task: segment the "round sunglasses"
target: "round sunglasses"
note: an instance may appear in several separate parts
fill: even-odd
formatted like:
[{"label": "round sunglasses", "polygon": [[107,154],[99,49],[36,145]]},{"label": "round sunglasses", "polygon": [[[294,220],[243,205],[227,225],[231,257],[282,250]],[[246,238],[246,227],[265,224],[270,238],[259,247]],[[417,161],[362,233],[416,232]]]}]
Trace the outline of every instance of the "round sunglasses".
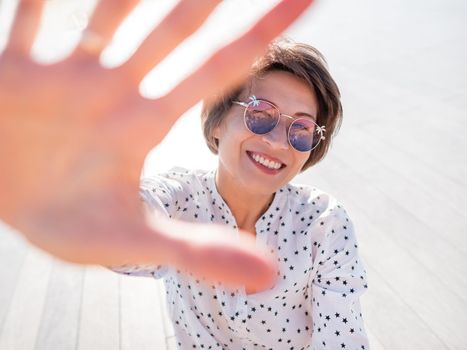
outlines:
[{"label": "round sunglasses", "polygon": [[325,126],[318,126],[311,118],[305,117],[295,118],[286,114],[282,114],[276,106],[269,102],[264,100],[258,99],[254,95],[249,97],[249,102],[232,101],[232,102],[245,108],[244,113],[244,121],[246,128],[255,134],[260,135],[266,134],[272,131],[279,123],[281,116],[293,120],[288,128],[287,136],[289,144],[296,150],[300,152],[308,152],[317,147],[321,140],[324,140]]}]

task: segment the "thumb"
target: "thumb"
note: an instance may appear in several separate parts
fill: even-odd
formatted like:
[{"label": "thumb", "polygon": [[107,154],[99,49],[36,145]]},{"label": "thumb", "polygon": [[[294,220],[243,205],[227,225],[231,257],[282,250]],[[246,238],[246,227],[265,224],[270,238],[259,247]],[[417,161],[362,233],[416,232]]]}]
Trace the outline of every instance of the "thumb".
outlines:
[{"label": "thumb", "polygon": [[[226,285],[233,287],[244,285],[248,288],[253,288],[257,290],[263,290],[273,286],[277,276],[277,262],[271,252],[264,247],[257,247],[255,240],[251,235],[241,231],[239,232],[225,226],[212,224],[196,224],[166,219],[158,216],[157,223],[150,223],[154,236],[158,236],[156,249],[163,256],[159,256],[158,261],[164,260],[168,264],[190,273],[200,278],[213,282],[221,282]],[[164,250],[159,244],[164,241]],[[144,246],[145,251],[151,246]],[[151,254],[150,251],[144,254]]]}]

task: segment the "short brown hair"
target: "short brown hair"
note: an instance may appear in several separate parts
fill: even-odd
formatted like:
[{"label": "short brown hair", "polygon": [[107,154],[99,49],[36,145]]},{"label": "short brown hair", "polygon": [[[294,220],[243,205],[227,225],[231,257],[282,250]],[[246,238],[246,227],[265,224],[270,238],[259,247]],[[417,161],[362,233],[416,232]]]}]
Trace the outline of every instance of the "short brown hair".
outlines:
[{"label": "short brown hair", "polygon": [[328,71],[325,57],[316,49],[309,45],[301,43],[295,43],[290,40],[282,38],[271,43],[268,47],[267,52],[253,64],[250,75],[244,84],[209,101],[204,101],[201,117],[203,130],[208,147],[216,155],[218,151],[218,140],[214,138],[213,132],[216,127],[220,126],[228,111],[233,105],[232,101],[236,100],[251,80],[264,74],[276,70],[289,72],[300,79],[306,82],[315,93],[318,103],[317,125],[326,127],[325,140],[321,141],[317,147],[311,151],[310,156],[301,170],[302,171],[322,160],[330,147],[331,141],[338,131],[342,122],[342,108],[338,86]]}]

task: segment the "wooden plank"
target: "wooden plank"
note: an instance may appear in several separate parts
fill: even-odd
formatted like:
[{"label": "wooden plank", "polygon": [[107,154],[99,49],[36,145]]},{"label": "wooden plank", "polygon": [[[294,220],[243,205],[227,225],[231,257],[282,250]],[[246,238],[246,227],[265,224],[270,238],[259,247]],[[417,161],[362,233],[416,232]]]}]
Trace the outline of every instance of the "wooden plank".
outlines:
[{"label": "wooden plank", "polygon": [[[451,144],[450,135],[432,132],[426,135],[419,131],[416,126],[407,122],[402,125],[396,123],[385,125],[374,123],[367,123],[361,124],[361,129],[369,135],[376,135],[390,147],[396,149],[401,153],[405,153],[410,156],[415,160],[423,163],[428,167],[439,173],[444,177],[456,182],[459,186],[466,188],[467,169],[466,156],[466,147],[461,147],[461,145],[466,143],[456,142]],[[465,125],[461,130],[466,131]]]},{"label": "wooden plank", "polygon": [[[455,215],[463,220],[467,220],[467,205],[463,205],[463,198],[467,188],[443,176],[433,168],[401,151],[384,142],[379,136],[363,131],[358,128],[354,128],[343,135],[341,144],[345,145],[349,148],[357,150],[359,152],[352,152],[347,155],[360,166],[367,166],[370,164],[384,165],[393,172],[397,174],[396,178],[401,181],[392,181],[391,184],[399,185],[393,187],[400,187],[404,186],[404,190],[408,189],[412,191],[413,195],[409,193],[406,195],[412,207],[418,207],[421,201],[425,201],[436,202],[443,215]],[[389,177],[385,180],[395,180]],[[413,203],[416,199],[420,202]],[[444,185],[440,188],[440,184]]]},{"label": "wooden plank", "polygon": [[[327,181],[334,181],[337,193],[344,195],[349,203],[354,203],[356,208],[367,215],[375,225],[384,227],[385,232],[403,249],[410,250],[411,255],[419,261],[427,268],[450,290],[467,302],[467,267],[465,263],[465,253],[458,247],[449,242],[445,236],[450,234],[455,228],[450,226],[458,227],[459,223],[446,222],[446,227],[444,231],[438,231],[431,227],[430,222],[434,221],[433,215],[428,216],[422,221],[413,214],[410,208],[404,208],[401,203],[408,200],[403,191],[400,192],[391,186],[386,187],[386,183],[400,182],[404,190],[404,179],[400,179],[388,168],[380,164],[376,160],[366,157],[369,163],[374,164],[370,167],[357,162],[343,163],[340,158],[334,157],[333,161],[326,164],[324,171]],[[467,237],[459,237],[459,239],[467,243]],[[339,172],[345,173],[345,177],[339,176]],[[398,193],[400,197],[398,198],[391,192]],[[437,213],[436,208],[433,208],[433,213]],[[386,174],[391,180],[385,179]],[[458,246],[463,242],[458,241]]]},{"label": "wooden plank", "polygon": [[30,350],[34,349],[44,304],[51,267],[51,257],[31,247],[28,252],[26,259],[20,273],[16,289],[9,308],[7,316],[5,320],[0,338],[0,349],[25,350]]},{"label": "wooden plank", "polygon": [[114,350],[120,348],[120,275],[107,270],[102,267],[87,267],[85,272],[83,290],[82,302],[79,326],[78,344],[77,349],[82,350],[96,349],[103,350]]},{"label": "wooden plank", "polygon": [[[360,150],[349,156],[337,155],[334,159],[342,163],[341,166],[350,167],[354,170],[359,179],[364,180],[365,187],[375,187],[387,197],[395,201],[398,206],[411,213],[414,218],[423,222],[438,238],[450,243],[452,250],[457,250],[460,254],[467,255],[467,238],[465,234],[467,226],[466,213],[461,214],[457,211],[467,210],[461,198],[451,204],[446,204],[449,200],[440,195],[435,195],[434,192],[442,192],[451,185],[447,181],[434,184],[429,182],[425,185],[421,185],[426,179],[422,168],[418,172],[414,166],[412,176],[409,178],[397,172],[394,168],[403,168],[408,162],[404,163],[400,160],[392,165],[383,163],[381,159],[385,157],[383,153],[378,157],[367,150],[373,148],[372,142],[366,146],[350,141],[347,147]],[[467,191],[456,184],[452,184],[452,192],[457,191],[459,197]],[[457,206],[458,210],[454,211],[450,206]],[[417,159],[412,159],[411,164],[417,163]]]},{"label": "wooden plank", "polygon": [[[374,203],[370,214],[377,221],[391,225],[391,234],[401,245],[412,247],[412,254],[442,280],[448,288],[467,302],[467,264],[464,263],[467,252],[467,237],[465,233],[467,226],[467,221],[428,196],[422,191],[418,190],[404,178],[399,177],[390,168],[383,166],[371,158],[367,158],[369,163],[376,164],[365,175],[362,167],[358,167],[357,176],[365,181],[364,192],[369,195],[368,200]],[[390,200],[378,202],[378,198],[386,197]],[[388,223],[387,216],[398,219]],[[375,190],[370,190],[374,186]],[[420,182],[424,181],[420,178]]]},{"label": "wooden plank", "polygon": [[384,346],[382,344],[379,340],[367,326],[365,326],[371,350],[385,350]]},{"label": "wooden plank", "polygon": [[162,320],[162,311],[161,309],[159,291],[157,283],[153,278],[122,276],[121,285],[121,350],[128,350],[138,349],[145,350],[163,349],[166,347],[164,327]]},{"label": "wooden plank", "polygon": [[167,350],[178,350],[177,343],[175,336],[173,335],[174,336],[170,336],[166,339],[167,345]]},{"label": "wooden plank", "polygon": [[70,350],[75,350],[77,345],[78,330],[83,286],[83,282],[85,267],[65,263],[59,260],[55,259],[53,263],[52,271],[50,276],[48,290],[45,302],[43,314],[36,343],[35,350],[47,350],[51,349]]},{"label": "wooden plank", "polygon": [[448,348],[410,306],[405,303],[398,293],[386,280],[385,276],[382,276],[369,264],[366,268],[368,275],[369,294],[362,296],[362,312],[365,319],[366,326],[373,336],[369,337],[372,350],[382,347],[386,349],[416,349],[433,350],[448,349]]},{"label": "wooden plank", "polygon": [[0,281],[2,281],[0,291],[0,335],[14,294],[20,274],[28,249],[29,249],[27,245],[20,237],[20,236],[0,221]]},{"label": "wooden plank", "polygon": [[[465,310],[467,306],[464,300],[450,290],[448,283],[454,283],[452,279],[445,279],[445,283],[414,256],[420,256],[420,245],[408,244],[416,233],[411,229],[407,231],[406,220],[410,220],[410,216],[405,215],[401,218],[396,206],[381,193],[375,197],[369,197],[366,192],[375,190],[365,185],[359,186],[355,185],[364,181],[349,168],[334,161],[327,163],[326,168],[317,182],[324,184],[328,183],[333,185],[324,185],[328,189],[333,188],[334,194],[339,193],[338,199],[346,198],[344,203],[355,223],[362,253],[366,257],[370,257],[365,265],[373,267],[400,296],[402,300],[414,310],[419,317],[444,344],[453,349],[460,348],[465,344],[464,330],[467,329],[467,321],[464,316],[459,310]],[[449,259],[452,251],[444,251],[431,258],[440,263],[440,259]],[[419,237],[423,243],[429,242],[422,247],[430,247],[430,240],[426,237]],[[407,239],[397,242],[394,237]],[[379,339],[383,339],[380,334],[376,334]],[[314,179],[319,177],[315,172]],[[435,251],[433,244],[430,250]],[[412,327],[410,323],[406,323],[408,327]]]}]

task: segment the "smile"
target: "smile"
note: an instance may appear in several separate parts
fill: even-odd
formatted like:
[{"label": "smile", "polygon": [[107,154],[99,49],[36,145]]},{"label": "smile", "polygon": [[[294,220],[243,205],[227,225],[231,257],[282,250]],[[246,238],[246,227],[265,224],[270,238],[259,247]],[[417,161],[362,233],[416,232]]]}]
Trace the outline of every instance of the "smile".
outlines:
[{"label": "smile", "polygon": [[251,152],[247,152],[249,156],[256,164],[261,165],[261,166],[270,170],[276,171],[285,166],[286,165],[277,160],[274,160],[262,154]]}]

